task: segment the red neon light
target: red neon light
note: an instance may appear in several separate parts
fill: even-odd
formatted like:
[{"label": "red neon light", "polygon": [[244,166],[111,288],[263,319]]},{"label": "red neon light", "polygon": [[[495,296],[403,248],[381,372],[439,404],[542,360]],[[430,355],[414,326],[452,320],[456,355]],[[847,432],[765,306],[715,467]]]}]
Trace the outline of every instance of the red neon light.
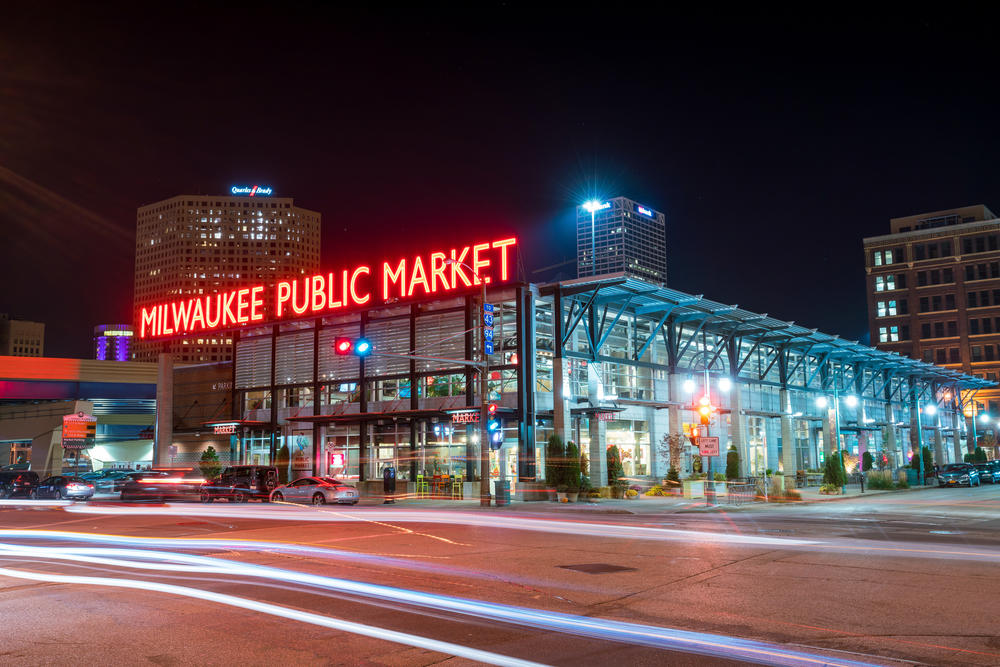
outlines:
[{"label": "red neon light", "polygon": [[380,270],[364,264],[339,271],[276,282],[273,297],[273,313],[266,313],[263,298],[264,286],[259,286],[142,307],[139,314],[139,338],[143,339],[235,328],[267,319],[281,319],[290,315],[307,316],[369,304],[374,301],[372,287],[381,284],[381,302],[385,303],[415,296],[430,296],[480,285],[480,277],[484,283],[509,281],[512,271],[511,249],[516,247],[517,239],[513,237],[489,242],[478,243],[450,249],[447,254],[442,250],[381,262]]}]

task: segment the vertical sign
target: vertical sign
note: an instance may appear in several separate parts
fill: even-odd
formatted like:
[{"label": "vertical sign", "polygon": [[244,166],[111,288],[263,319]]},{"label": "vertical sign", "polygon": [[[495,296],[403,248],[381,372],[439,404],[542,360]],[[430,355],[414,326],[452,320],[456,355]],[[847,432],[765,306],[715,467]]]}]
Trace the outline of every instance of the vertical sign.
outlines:
[{"label": "vertical sign", "polygon": [[85,449],[93,447],[95,443],[97,418],[79,411],[75,414],[63,416],[62,443],[63,449]]},{"label": "vertical sign", "polygon": [[494,314],[494,306],[485,302],[483,307],[484,337],[484,351],[486,355],[490,355],[494,354],[493,336]]}]

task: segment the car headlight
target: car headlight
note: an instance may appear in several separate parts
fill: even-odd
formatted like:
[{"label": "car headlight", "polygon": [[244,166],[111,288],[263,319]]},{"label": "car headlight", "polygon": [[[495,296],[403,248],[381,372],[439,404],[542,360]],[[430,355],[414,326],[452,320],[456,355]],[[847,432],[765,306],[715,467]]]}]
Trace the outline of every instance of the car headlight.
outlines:
[{"label": "car headlight", "polygon": [[969,479],[969,475],[967,473],[966,475],[962,475],[961,480],[964,481]]}]

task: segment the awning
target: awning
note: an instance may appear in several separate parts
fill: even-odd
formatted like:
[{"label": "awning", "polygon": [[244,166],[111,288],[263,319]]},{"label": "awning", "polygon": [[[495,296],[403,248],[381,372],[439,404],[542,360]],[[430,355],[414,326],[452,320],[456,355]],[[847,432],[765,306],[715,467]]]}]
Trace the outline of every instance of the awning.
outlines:
[{"label": "awning", "polygon": [[201,423],[206,427],[213,427],[219,425],[229,425],[234,424],[241,427],[262,427],[269,426],[271,422],[250,420],[232,419],[221,419]]}]

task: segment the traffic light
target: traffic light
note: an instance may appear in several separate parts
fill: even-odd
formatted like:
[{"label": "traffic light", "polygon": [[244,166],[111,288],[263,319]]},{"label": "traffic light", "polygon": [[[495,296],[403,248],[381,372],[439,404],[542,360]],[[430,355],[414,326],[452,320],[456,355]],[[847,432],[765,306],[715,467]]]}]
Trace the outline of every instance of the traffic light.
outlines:
[{"label": "traffic light", "polygon": [[711,416],[714,409],[710,402],[709,396],[703,395],[699,401],[699,406],[697,410],[700,416],[700,421],[702,425],[709,425]]},{"label": "traffic light", "polygon": [[490,403],[487,408],[488,414],[491,417],[495,415],[497,411],[498,407],[496,403]]},{"label": "traffic light", "polygon": [[334,342],[334,352],[338,355],[346,355],[353,354],[359,357],[363,357],[369,355],[373,351],[374,347],[368,339],[364,338],[353,339],[346,337],[337,337]]},{"label": "traffic light", "polygon": [[499,449],[503,439],[501,419],[497,415],[497,405],[491,402],[487,407],[488,418],[487,423],[487,427],[489,442],[491,450],[495,450]]}]

